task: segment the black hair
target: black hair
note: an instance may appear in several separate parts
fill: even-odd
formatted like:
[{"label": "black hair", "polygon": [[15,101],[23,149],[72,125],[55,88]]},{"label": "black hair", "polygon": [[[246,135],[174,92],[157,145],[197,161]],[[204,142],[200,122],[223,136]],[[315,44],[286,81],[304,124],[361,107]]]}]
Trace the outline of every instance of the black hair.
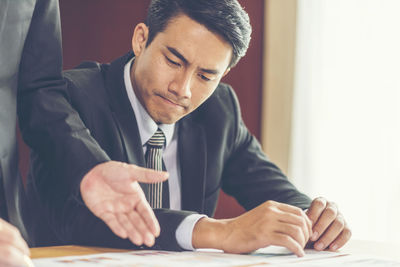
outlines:
[{"label": "black hair", "polygon": [[235,66],[240,59],[245,55],[250,42],[252,29],[250,23],[249,17],[237,0],[152,0],[149,7],[146,22],[149,29],[149,36],[146,46],[148,46],[159,32],[164,31],[171,19],[181,14],[186,15],[197,22],[203,25],[208,29],[224,38],[231,45],[233,53],[229,67]]}]

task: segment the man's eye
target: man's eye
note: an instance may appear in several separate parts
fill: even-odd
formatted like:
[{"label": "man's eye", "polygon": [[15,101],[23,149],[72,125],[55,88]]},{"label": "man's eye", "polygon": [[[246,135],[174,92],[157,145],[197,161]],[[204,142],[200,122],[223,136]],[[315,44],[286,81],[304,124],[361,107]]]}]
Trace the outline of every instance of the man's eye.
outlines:
[{"label": "man's eye", "polygon": [[166,56],[167,61],[172,64],[179,67],[181,66],[179,63],[174,61],[167,57]]},{"label": "man's eye", "polygon": [[207,77],[202,74],[199,74],[200,78],[205,81],[210,81],[211,79]]}]

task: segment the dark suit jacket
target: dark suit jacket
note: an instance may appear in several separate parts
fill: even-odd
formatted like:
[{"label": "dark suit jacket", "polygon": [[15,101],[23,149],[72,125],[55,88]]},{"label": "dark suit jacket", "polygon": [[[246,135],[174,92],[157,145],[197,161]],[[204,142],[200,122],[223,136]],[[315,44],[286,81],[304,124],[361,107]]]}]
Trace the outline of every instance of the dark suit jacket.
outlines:
[{"label": "dark suit jacket", "polygon": [[[35,95],[41,86],[45,89],[56,88],[55,84],[63,84],[61,73],[62,64],[58,0],[0,0],[0,112],[0,217],[7,219],[19,228],[24,238],[31,244],[33,240],[26,235],[25,226],[21,218],[28,216],[25,206],[25,196],[18,170],[18,160],[16,140],[17,94],[23,103],[31,97],[24,97]],[[20,118],[26,119],[31,110],[26,107],[23,112],[18,114]]]},{"label": "dark suit jacket", "polygon": [[[68,91],[65,97],[76,111],[64,110],[63,129],[48,129],[45,140],[38,138],[36,146],[42,148],[38,151],[33,151],[30,181],[31,193],[36,194],[45,210],[51,227],[62,242],[76,244],[122,247],[134,247],[126,240],[122,240],[111,233],[104,223],[93,215],[83,204],[79,194],[79,184],[84,174],[96,164],[112,159],[145,166],[145,162],[135,116],[126,93],[123,77],[124,64],[134,55],[130,53],[109,64],[99,64],[95,62],[87,62],[75,69],[65,72],[65,77],[68,83]],[[256,139],[249,133],[242,120],[237,99],[231,87],[221,83],[209,99],[196,110],[177,122],[179,134],[178,148],[181,170],[182,211],[154,210],[161,226],[161,235],[156,241],[156,249],[180,250],[175,238],[175,231],[180,222],[191,213],[196,212],[212,216],[215,210],[220,189],[233,196],[248,210],[253,208],[267,200],[274,200],[306,208],[310,205],[310,199],[297,191],[276,166],[267,159]]]}]

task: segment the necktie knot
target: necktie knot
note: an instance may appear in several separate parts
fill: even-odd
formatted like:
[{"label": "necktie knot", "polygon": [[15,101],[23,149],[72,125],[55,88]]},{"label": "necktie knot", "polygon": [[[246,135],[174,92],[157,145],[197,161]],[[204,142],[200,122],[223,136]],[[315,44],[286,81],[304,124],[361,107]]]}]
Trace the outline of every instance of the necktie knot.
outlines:
[{"label": "necktie knot", "polygon": [[157,130],[151,138],[147,141],[147,145],[150,146],[157,148],[161,148],[164,146],[165,142],[166,139],[164,134],[160,128],[157,129]]}]

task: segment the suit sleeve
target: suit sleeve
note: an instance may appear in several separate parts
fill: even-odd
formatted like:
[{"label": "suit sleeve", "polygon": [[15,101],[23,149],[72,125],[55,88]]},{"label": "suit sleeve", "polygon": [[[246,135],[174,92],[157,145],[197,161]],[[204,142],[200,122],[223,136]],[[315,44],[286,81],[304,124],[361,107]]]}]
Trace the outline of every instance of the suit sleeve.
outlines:
[{"label": "suit sleeve", "polygon": [[56,193],[58,188],[70,191],[75,191],[79,188],[80,178],[94,166],[109,159],[93,138],[70,103],[65,81],[62,76],[62,56],[59,8],[57,0],[38,0],[35,9],[23,51],[20,67],[18,102],[19,123],[24,140],[35,152],[66,176],[75,178],[75,180],[60,184],[60,180],[43,181],[39,180],[39,184],[46,184],[53,187]]},{"label": "suit sleeve", "polygon": [[66,212],[76,216],[68,220],[66,231],[63,234],[65,244],[73,244],[89,246],[98,246],[118,248],[129,249],[152,249],[176,251],[181,251],[183,250],[176,241],[176,229],[181,222],[188,216],[195,213],[188,211],[179,211],[163,209],[155,209],[154,212],[161,226],[160,236],[156,239],[154,247],[149,248],[144,246],[139,247],[134,245],[129,239],[121,239],[112,232],[105,223],[95,216],[84,206],[79,204],[79,201],[70,200],[70,203],[66,205]]},{"label": "suit sleeve", "polygon": [[298,191],[293,184],[289,182],[287,178],[276,165],[271,162],[262,150],[261,146],[254,136],[250,134],[243,121],[240,112],[238,101],[231,87],[229,90],[233,107],[235,111],[235,139],[230,156],[224,167],[222,187],[227,194],[234,196],[247,211],[259,205],[268,200],[272,200],[296,206],[304,209],[308,208],[311,202],[310,198]]},{"label": "suit sleeve", "polygon": [[[62,60],[61,37],[59,7],[58,0],[37,0],[30,26],[23,50],[20,65],[20,72],[18,86],[18,101],[17,108],[21,132],[25,142],[35,152],[36,156],[31,158],[31,167],[43,175],[37,176],[35,181],[27,181],[35,183],[39,193],[35,197],[39,198],[45,207],[39,209],[30,198],[30,205],[36,209],[31,214],[38,219],[35,225],[33,217],[30,221],[31,236],[36,235],[37,242],[40,242],[38,236],[45,239],[44,234],[52,235],[50,229],[46,227],[48,221],[53,221],[54,228],[60,228],[62,224],[54,218],[64,213],[65,201],[68,191],[74,199],[79,193],[79,187],[82,177],[93,167],[98,164],[109,160],[109,158],[94,140],[71,104],[65,81],[62,76]],[[43,166],[33,164],[39,159],[49,165],[61,175],[48,175],[48,171]],[[50,209],[48,220],[40,213],[45,209]],[[38,225],[45,230],[41,233],[33,229]]]}]

